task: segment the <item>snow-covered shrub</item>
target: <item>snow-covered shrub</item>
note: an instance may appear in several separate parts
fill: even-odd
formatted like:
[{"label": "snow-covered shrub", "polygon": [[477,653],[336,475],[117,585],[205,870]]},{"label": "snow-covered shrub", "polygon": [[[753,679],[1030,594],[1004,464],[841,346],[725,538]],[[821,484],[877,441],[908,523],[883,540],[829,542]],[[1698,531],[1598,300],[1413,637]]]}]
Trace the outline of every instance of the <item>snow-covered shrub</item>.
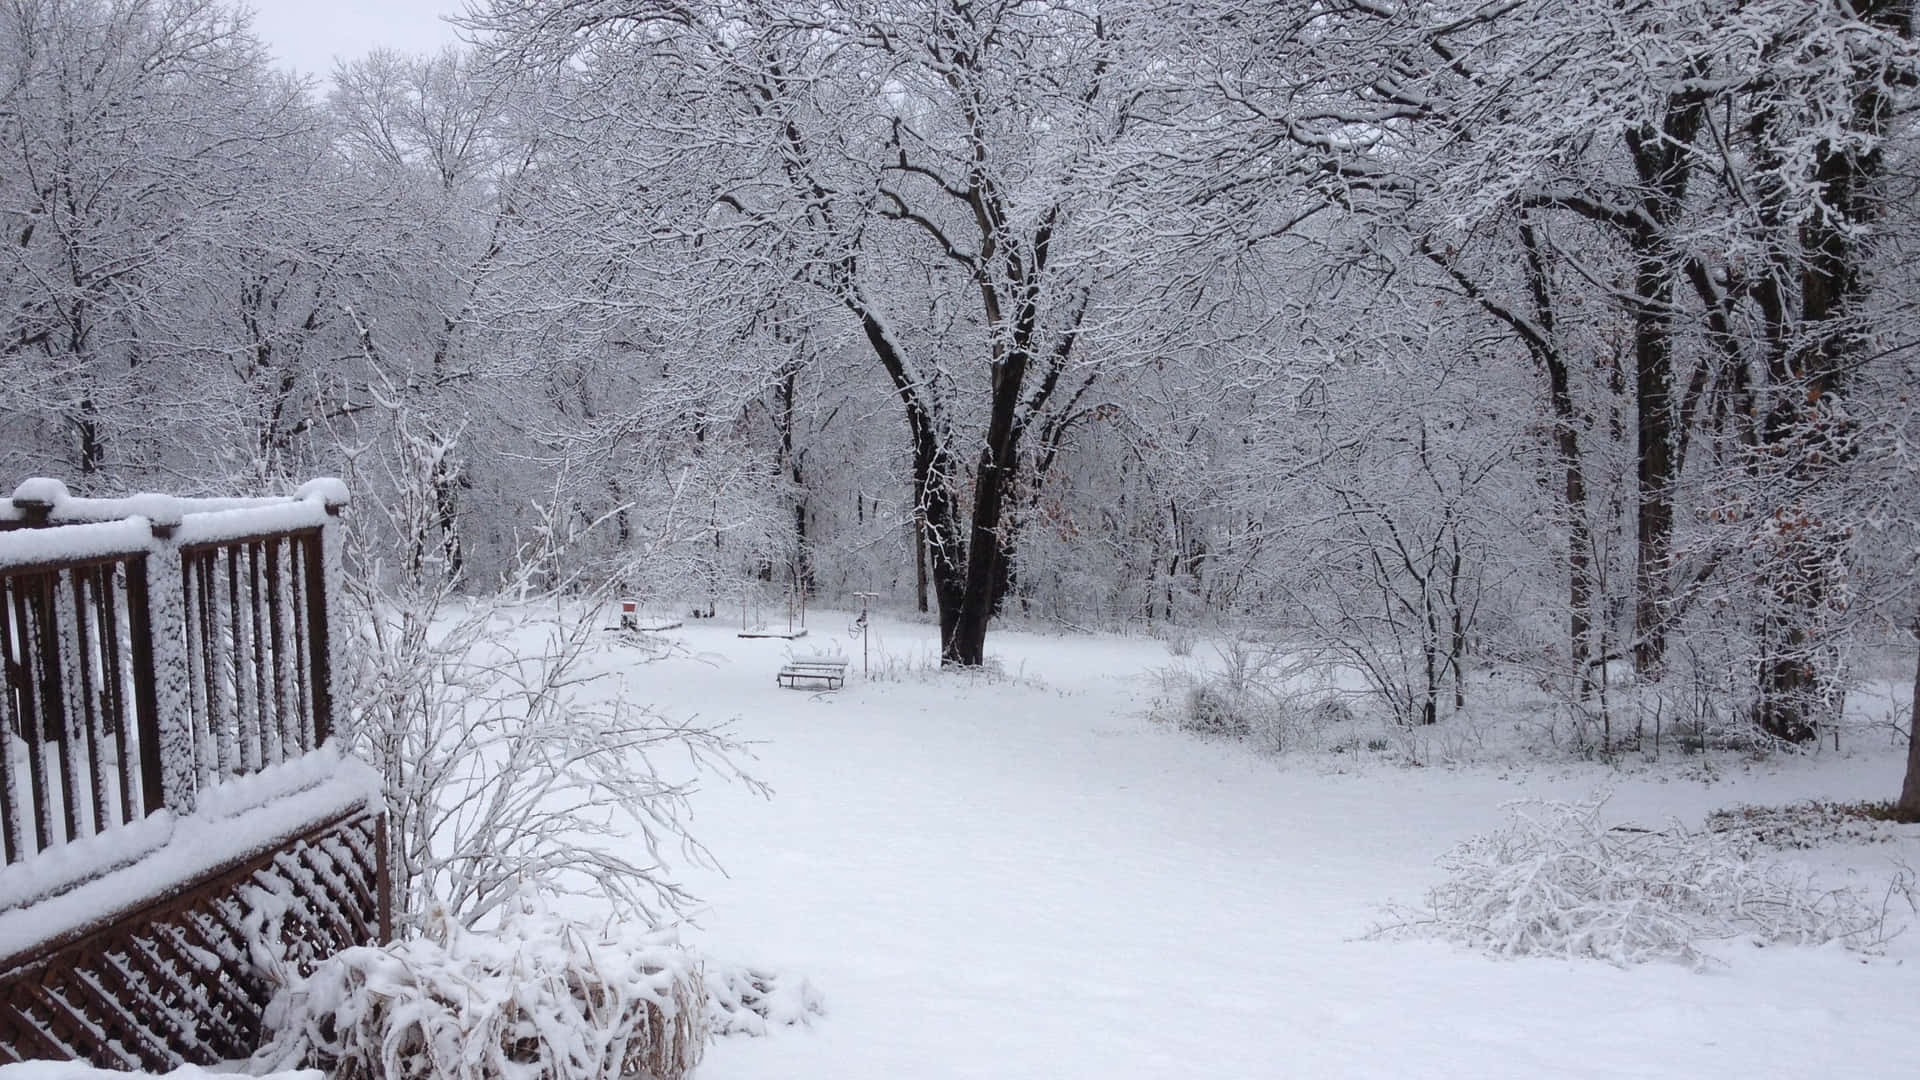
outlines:
[{"label": "snow-covered shrub", "polygon": [[1433,724],[1409,725],[1394,723],[1384,730],[1392,758],[1406,766],[1459,765],[1487,758],[1487,723],[1470,713],[1461,712]]},{"label": "snow-covered shrub", "polygon": [[[134,1072],[95,1068],[82,1061],[33,1060],[0,1065],[0,1080],[231,1080],[233,1073],[184,1064],[165,1073]],[[295,1070],[261,1075],[250,1075],[251,1080],[327,1080],[319,1070]]]},{"label": "snow-covered shrub", "polygon": [[1220,661],[1215,665],[1178,664],[1158,672],[1161,694],[1152,711],[1156,718],[1197,735],[1246,739],[1263,750],[1278,752],[1316,749],[1327,743],[1329,732],[1353,726],[1356,716],[1341,695],[1327,684],[1326,676],[1276,644],[1240,639],[1215,647]]},{"label": "snow-covered shrub", "polygon": [[1392,749],[1392,740],[1384,735],[1363,736],[1355,732],[1333,742],[1328,748],[1330,752],[1335,754],[1358,755],[1363,753],[1374,754],[1383,754]]},{"label": "snow-covered shrub", "polygon": [[1184,705],[1177,717],[1178,727],[1196,734],[1215,736],[1244,737],[1252,733],[1255,704],[1246,690],[1235,688],[1225,680],[1215,679],[1195,683],[1186,691]]},{"label": "snow-covered shrub", "polygon": [[256,1070],[315,1065],[337,1080],[601,1080],[612,1077],[678,1080],[699,1062],[707,1035],[707,1009],[700,965],[668,934],[632,930],[619,923],[599,928],[555,916],[524,902],[511,906],[498,933],[468,932],[444,912],[437,912],[420,936],[382,948],[355,947],[337,954],[278,990],[265,1018],[273,1036],[252,1061]]},{"label": "snow-covered shrub", "polygon": [[1749,670],[1750,653],[1740,633],[1716,626],[1709,632],[1695,633],[1675,640],[1666,655],[1659,678],[1638,677],[1624,660],[1606,667],[1603,679],[1595,679],[1593,697],[1575,713],[1575,744],[1608,758],[1625,749],[1645,754],[1733,752],[1757,757],[1790,747],[1761,731],[1754,719],[1750,689],[1756,676]]},{"label": "snow-covered shrub", "polygon": [[1336,725],[1353,722],[1352,713],[1338,700],[1288,690],[1284,685],[1244,682],[1219,675],[1188,675],[1170,716],[1163,705],[1162,714],[1181,729],[1197,735],[1246,739],[1263,750],[1277,753],[1318,747],[1322,733]]},{"label": "snow-covered shrub", "polygon": [[1872,950],[1892,936],[1883,910],[1852,889],[1823,887],[1808,872],[1784,863],[1749,858],[1718,834],[1675,827],[1660,832],[1602,824],[1604,796],[1578,802],[1526,801],[1509,804],[1510,819],[1504,827],[1466,841],[1440,859],[1449,878],[1431,892],[1423,909],[1396,911],[1399,921],[1385,930],[1430,934],[1502,956],[1538,955],[1598,958],[1622,965],[1665,959],[1703,967],[1709,960],[1700,948],[1706,942],[1746,937],[1761,943],[1813,944],[1836,941],[1853,950]]},{"label": "snow-covered shrub", "polygon": [[1192,629],[1176,624],[1164,624],[1155,634],[1163,643],[1170,655],[1179,658],[1186,658],[1193,654],[1199,635]]},{"label": "snow-covered shrub", "polygon": [[1271,650],[1247,640],[1236,639],[1215,647],[1220,662],[1216,665],[1177,664],[1161,671],[1162,700],[1156,708],[1156,715],[1183,730],[1205,736],[1246,737],[1253,734],[1270,703],[1265,674],[1275,656]]},{"label": "snow-covered shrub", "polygon": [[824,1012],[824,1001],[817,989],[806,979],[740,966],[720,966],[708,961],[704,976],[707,999],[706,1013],[709,1030],[715,1037],[738,1034],[761,1036],[766,1034],[771,1026],[803,1026]]}]

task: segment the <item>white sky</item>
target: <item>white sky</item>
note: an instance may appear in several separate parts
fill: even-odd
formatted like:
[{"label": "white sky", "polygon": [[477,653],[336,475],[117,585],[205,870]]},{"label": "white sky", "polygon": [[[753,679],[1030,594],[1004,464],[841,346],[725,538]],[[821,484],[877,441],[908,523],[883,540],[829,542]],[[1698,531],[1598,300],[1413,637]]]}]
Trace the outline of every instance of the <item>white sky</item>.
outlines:
[{"label": "white sky", "polygon": [[255,11],[254,30],[282,65],[325,80],[330,74],[336,57],[355,58],[380,47],[406,52],[431,52],[456,41],[455,30],[440,17],[463,11],[461,0],[244,0]]}]

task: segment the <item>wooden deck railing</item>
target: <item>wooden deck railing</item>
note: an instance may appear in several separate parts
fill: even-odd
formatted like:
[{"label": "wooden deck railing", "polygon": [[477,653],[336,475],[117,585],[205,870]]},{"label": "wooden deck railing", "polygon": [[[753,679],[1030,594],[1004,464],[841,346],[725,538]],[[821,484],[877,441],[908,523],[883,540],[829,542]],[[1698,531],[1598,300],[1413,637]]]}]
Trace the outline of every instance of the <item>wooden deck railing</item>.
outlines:
[{"label": "wooden deck railing", "polygon": [[0,720],[9,736],[0,747],[0,830],[7,864],[126,824],[164,807],[190,813],[198,793],[229,778],[299,756],[327,740],[333,711],[328,559],[344,494],[337,483],[315,483],[294,498],[277,500],[73,499],[54,481],[28,481],[0,511]]},{"label": "wooden deck railing", "polygon": [[7,863],[17,862],[54,846],[130,822],[162,805],[161,763],[152,703],[153,685],[145,553],[121,551],[91,561],[9,567],[0,577],[0,643],[4,644],[6,726],[12,738],[0,758],[0,815]]},{"label": "wooden deck railing", "polygon": [[28,481],[0,506],[0,981],[0,1064],[33,1058],[78,1058],[107,1068],[163,1071],[246,1056],[254,1049],[281,971],[303,972],[337,949],[389,939],[392,916],[379,776],[331,748],[340,635],[330,629],[337,602],[341,484],[318,480],[291,498],[255,500],[74,499],[54,481]]}]

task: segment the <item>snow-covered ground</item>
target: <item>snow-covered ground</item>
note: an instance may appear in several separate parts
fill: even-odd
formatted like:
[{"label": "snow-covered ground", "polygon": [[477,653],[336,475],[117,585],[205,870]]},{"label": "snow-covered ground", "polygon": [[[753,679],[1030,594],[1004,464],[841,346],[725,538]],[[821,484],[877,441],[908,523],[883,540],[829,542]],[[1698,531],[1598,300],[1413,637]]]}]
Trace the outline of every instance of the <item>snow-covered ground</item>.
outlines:
[{"label": "snow-covered ground", "polygon": [[[845,616],[814,615],[814,637],[798,642],[737,639],[733,626],[694,622],[673,633],[693,654],[625,671],[635,696],[671,713],[738,719],[738,733],[759,743],[753,771],[775,787],[772,800],[717,786],[696,796],[694,827],[728,871],[686,875],[706,904],[688,938],[711,955],[807,976],[825,996],[828,1013],[812,1027],[717,1042],[699,1080],[926,1078],[1408,1077],[1912,1077],[1920,1067],[1920,943],[1911,934],[1870,960],[1835,949],[1730,947],[1726,965],[1702,975],[1673,964],[1620,969],[1598,962],[1493,960],[1447,944],[1363,939],[1388,900],[1417,901],[1437,877],[1435,855],[1501,822],[1503,801],[1524,796],[1574,798],[1611,783],[1610,815],[1657,825],[1732,804],[1891,796],[1901,764],[1891,751],[1745,765],[1723,761],[1710,782],[1681,764],[1620,774],[1599,765],[1414,769],[1325,757],[1289,762],[1178,734],[1145,718],[1165,647],[1147,639],[996,633],[989,644],[1013,679],[932,673],[933,629],[878,619],[874,665],[893,677],[861,678],[859,642],[844,638]],[[850,648],[854,678],[837,694],[776,689],[774,675],[786,653]],[[1913,839],[1811,853],[1823,866],[1883,881],[1896,858],[1920,867],[1920,842]]]}]

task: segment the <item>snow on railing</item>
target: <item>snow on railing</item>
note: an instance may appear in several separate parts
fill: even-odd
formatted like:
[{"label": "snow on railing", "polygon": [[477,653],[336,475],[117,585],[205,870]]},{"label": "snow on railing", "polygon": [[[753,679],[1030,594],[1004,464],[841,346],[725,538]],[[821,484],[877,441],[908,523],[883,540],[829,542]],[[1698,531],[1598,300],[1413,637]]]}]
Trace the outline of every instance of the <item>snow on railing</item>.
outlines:
[{"label": "snow on railing", "polygon": [[158,810],[192,812],[200,791],[301,755],[325,743],[332,726],[334,649],[342,639],[327,623],[338,605],[338,514],[348,501],[344,484],[330,479],[312,481],[288,499],[189,499],[147,494],[117,499],[74,498],[58,480],[26,480],[0,508],[0,832],[7,865],[138,820]]}]

